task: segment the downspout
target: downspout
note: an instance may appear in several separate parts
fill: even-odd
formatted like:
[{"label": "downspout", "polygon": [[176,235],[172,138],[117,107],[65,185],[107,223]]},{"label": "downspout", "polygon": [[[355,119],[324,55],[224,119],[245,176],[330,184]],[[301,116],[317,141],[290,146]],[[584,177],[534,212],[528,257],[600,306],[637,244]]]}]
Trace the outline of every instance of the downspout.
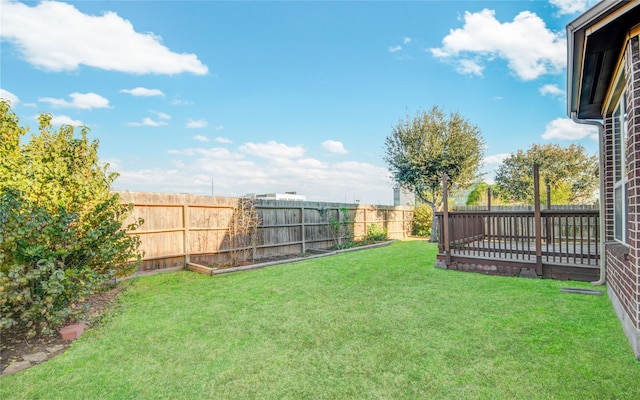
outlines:
[{"label": "downspout", "polygon": [[600,277],[598,281],[592,282],[593,286],[605,285],[606,281],[605,233],[604,202],[605,194],[604,179],[605,169],[603,152],[604,134],[604,127],[602,123],[598,121],[592,120],[579,119],[576,112],[571,112],[571,118],[575,123],[596,126],[598,129],[599,157],[599,212],[600,216],[599,221],[600,261]]}]

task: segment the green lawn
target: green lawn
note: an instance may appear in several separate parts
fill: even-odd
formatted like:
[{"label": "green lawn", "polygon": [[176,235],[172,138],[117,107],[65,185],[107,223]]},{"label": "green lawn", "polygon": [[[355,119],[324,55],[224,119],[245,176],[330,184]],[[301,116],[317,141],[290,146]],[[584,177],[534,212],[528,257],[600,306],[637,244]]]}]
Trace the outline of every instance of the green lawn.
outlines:
[{"label": "green lawn", "polygon": [[388,246],[250,271],[211,277],[186,272],[170,273],[137,279],[120,299],[120,307],[97,328],[88,330],[69,350],[48,362],[0,380],[0,398],[47,399],[317,399],[409,399],[423,398],[480,399],[640,399],[640,365],[634,357],[606,295],[600,297],[559,292],[561,287],[591,288],[585,283],[493,277],[433,268],[437,247],[422,241],[403,241]]}]

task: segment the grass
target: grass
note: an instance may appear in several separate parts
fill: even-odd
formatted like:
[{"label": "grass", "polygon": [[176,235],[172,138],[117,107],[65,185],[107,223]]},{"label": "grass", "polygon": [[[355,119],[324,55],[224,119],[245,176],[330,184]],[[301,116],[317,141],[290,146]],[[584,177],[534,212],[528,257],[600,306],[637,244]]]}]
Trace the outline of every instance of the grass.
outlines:
[{"label": "grass", "polygon": [[420,241],[403,241],[384,247],[215,277],[179,272],[139,278],[121,299],[118,309],[98,328],[87,331],[67,352],[45,363],[0,380],[0,398],[5,399],[98,399],[245,399],[249,398],[300,399],[440,399],[640,399],[640,364],[635,359],[607,297],[560,293],[560,287],[591,287],[586,283],[496,277],[434,269],[436,246]]}]

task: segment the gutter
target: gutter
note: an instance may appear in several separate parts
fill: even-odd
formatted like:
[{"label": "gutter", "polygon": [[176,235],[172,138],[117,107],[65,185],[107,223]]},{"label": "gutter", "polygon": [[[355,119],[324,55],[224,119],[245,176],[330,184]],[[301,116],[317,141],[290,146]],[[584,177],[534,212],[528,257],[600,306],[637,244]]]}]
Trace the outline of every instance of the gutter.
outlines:
[{"label": "gutter", "polygon": [[603,153],[604,127],[602,123],[598,121],[592,120],[579,119],[576,112],[571,112],[571,118],[574,122],[579,124],[596,126],[598,128],[599,160],[599,212],[600,216],[599,221],[599,228],[600,232],[599,236],[600,244],[600,277],[598,281],[592,282],[592,286],[597,286],[604,285],[606,282],[605,231],[604,204],[605,191],[604,182],[604,175],[605,169]]}]

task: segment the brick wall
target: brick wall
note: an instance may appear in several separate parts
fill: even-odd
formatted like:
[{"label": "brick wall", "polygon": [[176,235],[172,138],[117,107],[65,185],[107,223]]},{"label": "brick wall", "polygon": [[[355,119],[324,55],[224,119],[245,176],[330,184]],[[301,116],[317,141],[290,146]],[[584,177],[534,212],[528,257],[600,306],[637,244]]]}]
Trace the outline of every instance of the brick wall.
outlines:
[{"label": "brick wall", "polygon": [[629,139],[627,143],[627,166],[629,181],[629,215],[628,219],[629,231],[629,237],[628,242],[630,246],[628,261],[634,292],[636,329],[640,330],[640,272],[639,268],[640,254],[640,42],[640,36],[636,36],[629,41],[627,49],[627,67],[628,119],[629,123],[628,130]]},{"label": "brick wall", "polygon": [[614,174],[613,167],[614,163],[613,158],[613,118],[611,114],[605,116],[603,123],[605,127],[605,131],[602,150],[600,149],[601,154],[605,157],[604,162],[604,166],[605,170],[600,172],[604,174],[604,213],[605,235],[605,241],[610,241],[614,240],[614,213],[613,209],[614,199]]},{"label": "brick wall", "polygon": [[613,142],[612,115],[606,115],[604,119],[605,134],[602,152],[605,164],[605,189],[604,204],[605,208],[606,240],[607,284],[615,308],[637,356],[640,360],[640,273],[638,263],[640,259],[640,60],[639,37],[635,36],[626,44],[624,64],[626,83],[628,126],[628,139],[626,149],[626,165],[629,184],[628,196],[629,202],[629,211],[628,218],[629,234],[627,245],[614,241],[613,222]]}]

